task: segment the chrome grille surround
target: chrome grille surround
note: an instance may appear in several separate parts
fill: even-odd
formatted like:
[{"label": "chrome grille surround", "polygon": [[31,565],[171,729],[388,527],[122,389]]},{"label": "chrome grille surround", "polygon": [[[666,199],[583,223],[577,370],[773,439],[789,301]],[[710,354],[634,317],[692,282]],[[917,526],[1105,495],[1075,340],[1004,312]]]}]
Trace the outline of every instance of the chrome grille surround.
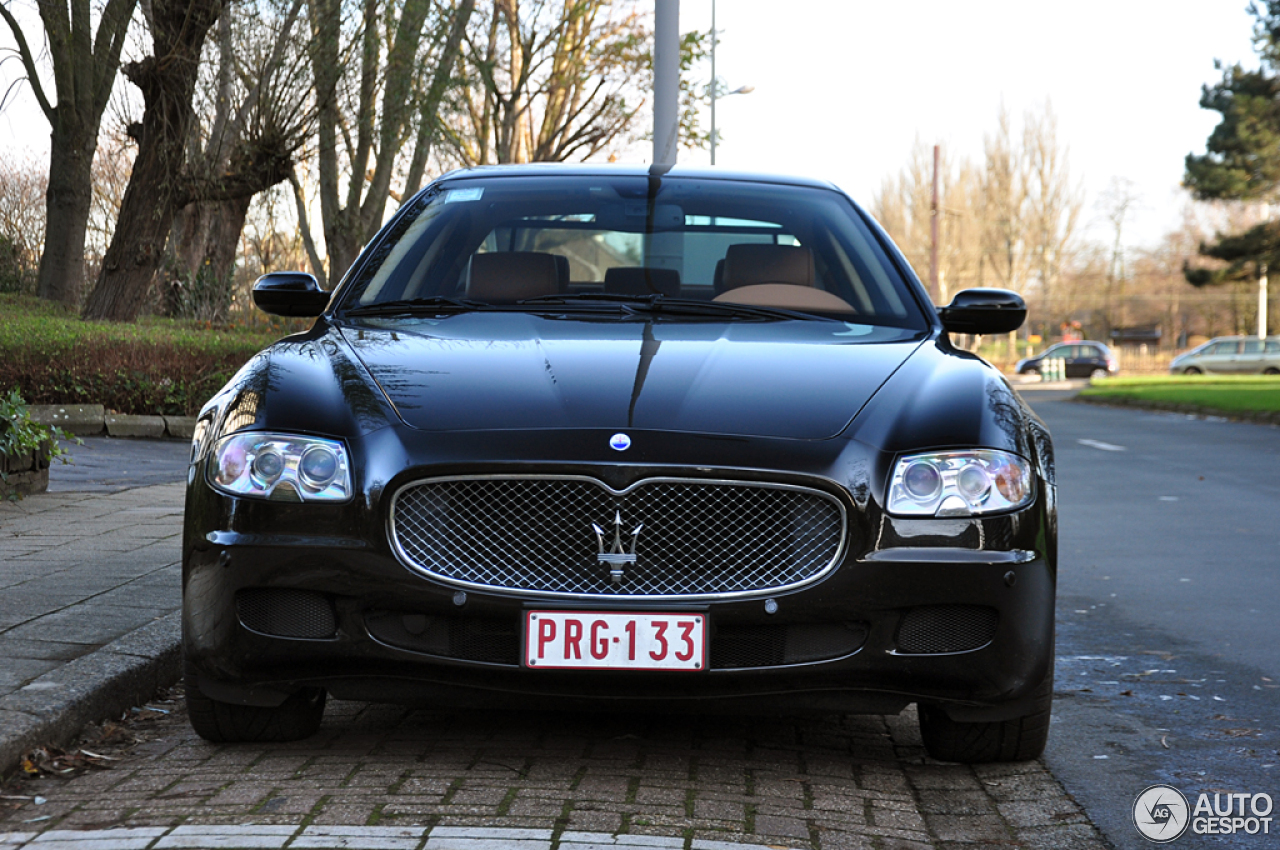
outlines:
[{"label": "chrome grille surround", "polygon": [[[458,587],[543,597],[631,600],[714,600],[760,596],[796,588],[821,580],[839,564],[847,545],[847,515],[844,503],[827,491],[798,485],[736,480],[660,477],[644,479],[618,491],[592,477],[569,475],[477,475],[430,478],[406,483],[392,495],[388,533],[395,553],[406,566],[439,581]],[[622,536],[629,547],[633,528],[643,522],[643,531],[635,537],[636,563],[627,565],[622,584],[611,584],[608,565],[597,561],[601,548],[592,524],[600,525],[612,540],[616,516],[622,517]]]}]

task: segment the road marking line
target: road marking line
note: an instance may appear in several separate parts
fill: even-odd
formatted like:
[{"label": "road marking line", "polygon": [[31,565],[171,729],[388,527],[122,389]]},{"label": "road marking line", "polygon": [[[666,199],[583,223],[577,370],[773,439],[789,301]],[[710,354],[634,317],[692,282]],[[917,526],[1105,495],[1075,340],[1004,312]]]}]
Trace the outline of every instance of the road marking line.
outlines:
[{"label": "road marking line", "polygon": [[1126,447],[1095,440],[1089,439],[1078,439],[1077,442],[1082,445],[1105,451],[1118,452],[1127,451]]}]

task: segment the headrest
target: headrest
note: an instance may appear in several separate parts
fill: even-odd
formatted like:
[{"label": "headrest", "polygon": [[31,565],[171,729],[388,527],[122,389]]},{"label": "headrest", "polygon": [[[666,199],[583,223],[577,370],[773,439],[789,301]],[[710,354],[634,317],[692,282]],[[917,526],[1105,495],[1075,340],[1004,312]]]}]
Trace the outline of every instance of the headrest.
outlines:
[{"label": "headrest", "polygon": [[488,252],[474,254],[471,259],[466,292],[467,297],[493,302],[512,302],[544,295],[553,295],[559,293],[559,274],[553,254],[538,252]]},{"label": "headrest", "polygon": [[571,276],[570,265],[568,257],[561,254],[553,255],[556,265],[560,292],[564,293],[569,291],[569,288]]},{"label": "headrest", "polygon": [[725,261],[723,258],[718,260],[715,266],[713,276],[713,291],[718,294],[724,291],[723,276]]},{"label": "headrest", "polygon": [[742,286],[764,284],[788,284],[813,287],[815,278],[813,256],[810,248],[799,246],[748,243],[730,245],[726,252],[722,280],[723,290],[730,290]]},{"label": "headrest", "polygon": [[604,281],[604,292],[631,295],[642,295],[661,294],[665,296],[674,297],[679,294],[681,286],[680,273],[673,269],[642,267],[613,267],[606,270]]}]

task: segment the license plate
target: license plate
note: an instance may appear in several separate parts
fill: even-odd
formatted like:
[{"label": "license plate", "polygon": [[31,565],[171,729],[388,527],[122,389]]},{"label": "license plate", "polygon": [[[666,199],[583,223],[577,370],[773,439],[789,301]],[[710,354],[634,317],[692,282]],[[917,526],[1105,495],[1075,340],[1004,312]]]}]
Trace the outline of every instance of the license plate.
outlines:
[{"label": "license plate", "polygon": [[524,661],[529,669],[669,670],[699,671],[705,669],[705,615],[700,613],[587,612],[581,611],[528,611],[526,616]]}]

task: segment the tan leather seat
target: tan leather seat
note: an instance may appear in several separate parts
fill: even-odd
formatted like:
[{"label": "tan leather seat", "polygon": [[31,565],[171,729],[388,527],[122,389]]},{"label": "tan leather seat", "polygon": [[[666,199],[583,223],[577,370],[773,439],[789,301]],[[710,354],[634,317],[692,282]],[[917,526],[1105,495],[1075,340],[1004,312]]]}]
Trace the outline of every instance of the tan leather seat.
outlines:
[{"label": "tan leather seat", "polygon": [[734,244],[727,249],[722,271],[717,267],[719,280],[714,301],[806,311],[853,313],[855,308],[839,296],[816,287],[813,254],[808,247],[767,244]]},{"label": "tan leather seat", "polygon": [[813,254],[809,248],[801,246],[747,243],[730,245],[726,252],[722,276],[722,292],[745,286],[767,284],[787,284],[812,287],[815,281]]},{"label": "tan leather seat", "polygon": [[670,297],[679,296],[681,286],[680,273],[673,269],[642,267],[613,267],[606,270],[604,281],[604,292],[611,293],[633,295],[643,295],[660,294]]},{"label": "tan leather seat", "polygon": [[491,302],[513,302],[545,295],[554,295],[560,291],[560,276],[554,255],[538,252],[496,252],[474,254],[471,259],[466,290],[466,297]]}]

